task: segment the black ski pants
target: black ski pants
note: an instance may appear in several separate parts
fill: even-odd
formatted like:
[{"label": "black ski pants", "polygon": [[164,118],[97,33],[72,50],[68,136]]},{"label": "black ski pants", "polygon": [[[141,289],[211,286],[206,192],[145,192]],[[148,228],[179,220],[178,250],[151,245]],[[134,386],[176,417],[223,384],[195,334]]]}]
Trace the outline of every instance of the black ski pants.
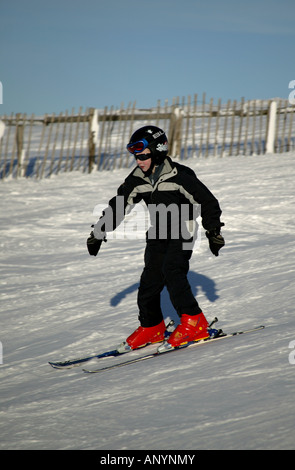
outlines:
[{"label": "black ski pants", "polygon": [[192,250],[183,250],[183,240],[178,239],[176,240],[148,240],[144,256],[145,266],[141,277],[138,295],[139,319],[141,326],[146,327],[154,326],[160,323],[163,319],[160,302],[160,295],[165,285],[169,293],[172,304],[179,316],[184,313],[188,315],[195,315],[202,312],[193,294],[187,278],[189,267],[189,261],[192,254]]}]

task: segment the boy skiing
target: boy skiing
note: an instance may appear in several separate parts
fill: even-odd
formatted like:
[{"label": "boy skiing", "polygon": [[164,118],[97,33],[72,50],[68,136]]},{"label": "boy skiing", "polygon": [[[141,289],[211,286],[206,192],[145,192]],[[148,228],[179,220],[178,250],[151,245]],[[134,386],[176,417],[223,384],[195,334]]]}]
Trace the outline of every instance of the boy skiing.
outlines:
[{"label": "boy skiing", "polygon": [[[162,289],[166,286],[173,305],[180,318],[180,323],[168,339],[169,348],[173,348],[191,341],[195,341],[209,337],[207,329],[209,325],[191,290],[187,277],[193,244],[196,233],[196,219],[199,207],[203,226],[206,231],[210,249],[216,257],[225,243],[219,229],[224,225],[220,220],[221,212],[218,201],[204,184],[198,179],[193,171],[188,167],[172,161],[168,154],[168,142],[164,131],[158,127],[149,125],[141,128],[134,132],[127,146],[128,151],[134,155],[137,165],[118,189],[116,196],[111,199],[101,218],[94,226],[86,245],[90,255],[96,256],[108,231],[114,230],[123,220],[127,209],[143,200],[149,209],[151,225],[146,235],[146,245],[143,270],[138,291],[139,326],[118,349],[120,351],[139,348],[149,343],[163,342],[165,338],[165,326],[160,304],[160,296]],[[163,207],[165,214],[163,218]]]}]

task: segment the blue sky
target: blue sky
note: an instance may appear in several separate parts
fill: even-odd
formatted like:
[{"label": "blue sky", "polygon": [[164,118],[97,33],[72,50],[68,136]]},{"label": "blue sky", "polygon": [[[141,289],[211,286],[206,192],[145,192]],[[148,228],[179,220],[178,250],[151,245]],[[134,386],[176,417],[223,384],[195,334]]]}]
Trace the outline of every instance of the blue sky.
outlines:
[{"label": "blue sky", "polygon": [[285,0],[80,0],[0,0],[0,81],[3,87],[3,102],[0,106],[0,114],[18,112],[42,114],[88,107],[118,106],[136,100],[137,107],[154,107],[158,100],[172,102],[172,97],[206,93],[208,102],[211,97],[225,101],[229,99],[266,99],[274,97],[289,98],[288,83],[295,78],[294,46],[295,42],[295,0]]}]

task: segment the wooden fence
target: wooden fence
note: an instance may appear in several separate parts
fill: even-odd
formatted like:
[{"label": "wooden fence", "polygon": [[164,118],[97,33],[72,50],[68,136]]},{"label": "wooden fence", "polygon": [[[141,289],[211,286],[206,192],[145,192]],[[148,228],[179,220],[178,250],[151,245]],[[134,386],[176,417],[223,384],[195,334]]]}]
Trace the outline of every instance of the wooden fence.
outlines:
[{"label": "wooden fence", "polygon": [[112,107],[99,110],[93,108],[56,114],[39,117],[22,114],[15,114],[0,116],[0,179],[8,177],[31,177],[40,178],[63,172],[76,170],[87,172],[127,167],[134,165],[134,159],[126,150],[126,145],[132,132],[143,125],[152,124],[162,128],[167,132],[169,143],[169,155],[182,161],[190,157],[200,157],[232,155],[253,155],[288,152],[295,149],[295,106],[291,106],[287,100],[277,100],[229,101],[223,104],[220,99],[214,105],[213,98],[207,102],[204,93],[200,100],[197,95],[181,100],[177,97],[171,104],[158,102],[157,107],[150,109],[137,109],[135,102],[119,109]]}]

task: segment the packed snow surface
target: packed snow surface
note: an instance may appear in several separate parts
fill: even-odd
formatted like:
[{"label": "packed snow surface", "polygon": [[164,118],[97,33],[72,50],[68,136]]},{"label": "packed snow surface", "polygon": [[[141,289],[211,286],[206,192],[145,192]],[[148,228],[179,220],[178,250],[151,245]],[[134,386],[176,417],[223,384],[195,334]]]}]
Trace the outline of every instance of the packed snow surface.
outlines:
[{"label": "packed snow surface", "polygon": [[[37,181],[33,179],[6,180],[0,183],[1,203],[1,320],[0,335],[2,358],[0,392],[1,406],[0,417],[0,449],[141,449],[145,450],[252,449],[294,449],[294,382],[295,298],[294,275],[295,246],[294,207],[295,152],[286,154],[258,156],[190,159],[186,162],[219,199],[223,212],[225,245],[217,259],[210,253],[204,232],[191,260],[190,282],[200,304],[208,319],[219,317],[218,326],[228,332],[265,324],[265,330],[175,353],[100,374],[87,375],[79,368],[63,371],[51,369],[47,361],[67,359],[114,348],[138,326],[136,300],[138,283],[143,265],[144,239],[108,239],[96,258],[88,256],[85,242],[95,218],[92,213],[96,203],[105,204],[130,170],[95,172],[90,175],[74,172]],[[177,318],[165,291],[162,300],[166,319]]]}]

